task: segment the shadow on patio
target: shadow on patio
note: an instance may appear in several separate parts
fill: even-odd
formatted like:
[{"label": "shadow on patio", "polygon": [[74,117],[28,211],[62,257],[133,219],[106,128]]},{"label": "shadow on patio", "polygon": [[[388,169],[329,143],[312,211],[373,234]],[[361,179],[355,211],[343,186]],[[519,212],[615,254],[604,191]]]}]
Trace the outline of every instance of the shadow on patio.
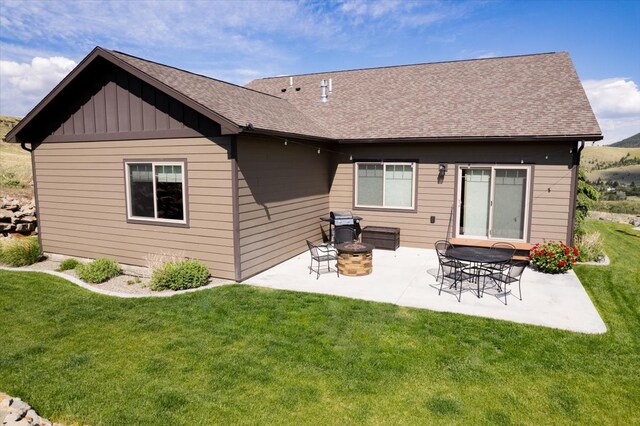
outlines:
[{"label": "shadow on patio", "polygon": [[527,267],[522,277],[523,301],[517,299],[517,288],[512,289],[514,293],[508,296],[508,305],[504,305],[504,296],[499,299],[493,293],[487,292],[479,299],[475,290],[464,291],[459,303],[455,294],[444,291],[438,296],[439,283],[435,278],[438,268],[438,262],[435,250],[408,248],[401,247],[397,251],[373,250],[373,274],[361,277],[336,276],[334,265],[331,272],[323,272],[318,280],[315,273],[309,274],[310,255],[307,251],[247,280],[246,284],[276,289],[328,294],[378,302],[390,303],[402,306],[486,317],[586,333],[606,333],[606,327],[579,280],[573,271],[558,275],[541,274]]}]

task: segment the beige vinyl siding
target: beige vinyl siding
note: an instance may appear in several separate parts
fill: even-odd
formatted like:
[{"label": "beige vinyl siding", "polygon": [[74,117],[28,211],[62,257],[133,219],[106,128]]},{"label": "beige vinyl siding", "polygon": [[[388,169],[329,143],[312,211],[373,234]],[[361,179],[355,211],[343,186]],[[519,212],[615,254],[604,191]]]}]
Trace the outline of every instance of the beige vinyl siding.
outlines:
[{"label": "beige vinyl siding", "polygon": [[245,279],[296,255],[306,250],[306,238],[317,242],[321,237],[320,222],[319,218],[329,213],[329,189],[330,157],[326,152],[318,153],[313,147],[291,142],[285,146],[282,140],[273,138],[239,136],[238,141],[238,190],[239,232],[241,268],[241,277]]},{"label": "beige vinyl siding", "polygon": [[537,165],[535,171],[532,201],[530,242],[535,243],[547,240],[556,240],[567,241],[568,230],[569,216],[572,215],[571,208],[573,169],[563,166],[555,166]]},{"label": "beige vinyl siding", "polygon": [[[501,164],[518,165],[522,161],[533,168],[533,190],[531,194],[530,243],[546,239],[567,240],[571,191],[571,171],[567,165],[571,163],[570,143],[562,142],[550,144],[540,143],[504,143],[487,141],[476,145],[451,142],[422,144],[396,144],[346,145],[342,148],[346,155],[336,157],[336,171],[331,185],[330,200],[330,210],[349,210],[364,218],[360,226],[388,226],[400,228],[401,246],[424,248],[432,248],[435,241],[446,238],[451,219],[450,237],[455,235],[455,193],[457,165],[478,164]],[[418,161],[417,194],[416,211],[404,211],[389,209],[363,209],[354,207],[354,163],[347,160],[351,154],[355,161],[374,159],[388,161]],[[438,166],[441,162],[448,167],[443,182],[438,183]],[[430,216],[435,216],[435,223],[430,223]]]},{"label": "beige vinyl siding", "polygon": [[[454,199],[454,173],[448,173],[442,183],[437,183],[438,169],[438,164],[417,164],[417,196],[416,211],[402,211],[390,209],[353,209],[353,191],[354,165],[350,163],[342,163],[338,165],[331,193],[331,210],[350,210],[365,219],[360,223],[363,228],[367,226],[390,226],[400,228],[401,246],[431,248],[436,240],[445,238],[452,204]],[[431,225],[430,220],[431,215],[436,216],[436,222]]]},{"label": "beige vinyl siding", "polygon": [[[232,199],[231,194],[231,163],[228,158],[229,138],[197,138],[57,143],[42,143],[34,152],[38,188],[39,221],[44,251],[78,257],[112,257],[125,264],[146,265],[147,254],[165,251],[184,251],[186,256],[202,260],[215,277],[234,279]],[[124,159],[186,159],[189,228],[183,228],[154,224],[127,223],[126,213]]]}]

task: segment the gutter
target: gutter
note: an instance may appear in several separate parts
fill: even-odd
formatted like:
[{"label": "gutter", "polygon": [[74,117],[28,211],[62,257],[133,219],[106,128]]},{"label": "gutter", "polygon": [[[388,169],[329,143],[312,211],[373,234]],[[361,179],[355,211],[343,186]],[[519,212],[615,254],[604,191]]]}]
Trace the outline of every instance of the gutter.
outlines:
[{"label": "gutter", "polygon": [[26,145],[27,142],[20,141],[20,145],[22,149],[28,152],[33,152],[33,146],[31,143],[31,148],[27,148]]}]

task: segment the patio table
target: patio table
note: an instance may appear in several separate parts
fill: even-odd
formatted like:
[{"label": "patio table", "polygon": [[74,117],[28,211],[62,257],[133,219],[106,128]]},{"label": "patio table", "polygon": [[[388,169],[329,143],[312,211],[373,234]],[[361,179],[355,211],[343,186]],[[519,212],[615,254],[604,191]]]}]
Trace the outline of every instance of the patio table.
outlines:
[{"label": "patio table", "polygon": [[478,292],[477,297],[481,298],[480,285],[480,278],[484,278],[491,273],[490,266],[495,264],[504,263],[511,259],[511,254],[502,250],[483,247],[477,247],[466,246],[462,247],[453,247],[448,249],[445,253],[446,256],[460,261],[469,263],[471,265],[463,269],[463,273],[471,278],[471,282],[476,282]]}]

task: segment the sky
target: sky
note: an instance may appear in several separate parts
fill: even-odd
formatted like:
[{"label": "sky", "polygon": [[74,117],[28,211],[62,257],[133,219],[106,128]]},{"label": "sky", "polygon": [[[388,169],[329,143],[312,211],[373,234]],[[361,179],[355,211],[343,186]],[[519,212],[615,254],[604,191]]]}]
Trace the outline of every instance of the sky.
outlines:
[{"label": "sky", "polygon": [[75,1],[0,0],[0,115],[24,116],[97,45],[238,84],[243,84],[260,77],[360,68],[564,51],[569,52],[605,137],[598,145],[613,143],[640,131],[640,0],[526,1],[442,1],[434,0],[412,1],[378,0],[293,1],[133,0]]}]

